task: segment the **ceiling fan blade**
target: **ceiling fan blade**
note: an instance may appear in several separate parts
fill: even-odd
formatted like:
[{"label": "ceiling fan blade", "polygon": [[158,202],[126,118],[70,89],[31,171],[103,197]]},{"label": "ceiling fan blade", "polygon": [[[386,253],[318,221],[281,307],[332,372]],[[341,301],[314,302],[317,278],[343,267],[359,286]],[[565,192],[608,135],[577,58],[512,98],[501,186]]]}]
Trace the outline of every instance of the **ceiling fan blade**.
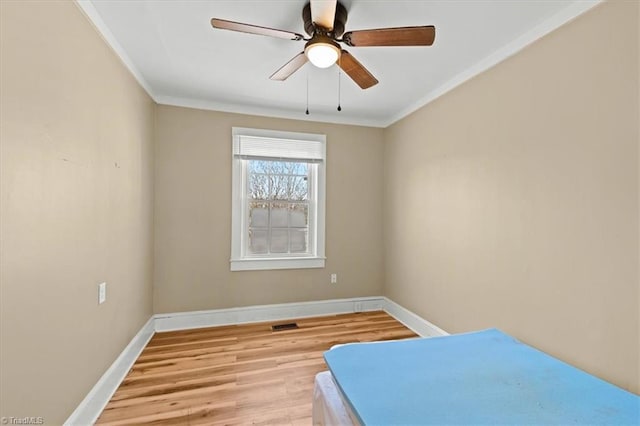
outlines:
[{"label": "ceiling fan blade", "polygon": [[252,34],[261,35],[292,40],[301,40],[304,38],[302,35],[292,32],[253,25],[215,18],[211,18],[211,24],[213,28],[229,30]]},{"label": "ceiling fan blade", "polygon": [[336,8],[337,0],[310,0],[311,13],[312,21],[316,24],[328,30],[333,29],[336,12]]},{"label": "ceiling fan blade", "polygon": [[279,69],[272,75],[270,77],[271,80],[284,81],[300,68],[307,62],[307,58],[303,51],[301,52]]},{"label": "ceiling fan blade", "polygon": [[386,28],[354,31],[348,32],[343,35],[343,41],[347,44],[355,47],[378,46],[428,46],[432,45],[435,39],[435,26],[419,26],[415,27]]},{"label": "ceiling fan blade", "polygon": [[378,84],[378,80],[358,61],[348,52],[346,50],[342,50],[338,63],[339,67],[355,82],[363,89],[366,89],[375,85]]}]

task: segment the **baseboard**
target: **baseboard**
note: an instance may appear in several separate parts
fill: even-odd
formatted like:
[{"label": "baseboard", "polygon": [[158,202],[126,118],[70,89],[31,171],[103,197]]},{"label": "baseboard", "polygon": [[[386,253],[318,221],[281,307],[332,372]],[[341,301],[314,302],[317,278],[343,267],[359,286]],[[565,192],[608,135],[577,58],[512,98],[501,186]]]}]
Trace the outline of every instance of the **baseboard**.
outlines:
[{"label": "baseboard", "polygon": [[422,337],[427,337],[448,335],[450,334],[440,328],[410,311],[393,301],[385,297],[383,297],[385,304],[384,310],[390,315],[410,329]]},{"label": "baseboard", "polygon": [[140,330],[113,363],[106,371],[91,390],[66,421],[63,425],[76,426],[93,425],[123,380],[146,345],[154,334],[154,319],[152,316]]},{"label": "baseboard", "polygon": [[157,314],[150,318],[96,384],[64,424],[69,426],[94,424],[104,408],[140,354],[155,332],[169,331],[246,323],[286,320],[297,318],[313,317],[356,312],[377,311],[383,310],[422,337],[448,335],[448,333],[391,300],[380,296],[280,304],[200,311],[163,314]]},{"label": "baseboard", "polygon": [[154,315],[156,331],[169,331],[227,325],[257,322],[273,321],[357,312],[383,310],[385,305],[385,297],[363,297],[355,298],[267,305],[177,313],[159,314]]}]

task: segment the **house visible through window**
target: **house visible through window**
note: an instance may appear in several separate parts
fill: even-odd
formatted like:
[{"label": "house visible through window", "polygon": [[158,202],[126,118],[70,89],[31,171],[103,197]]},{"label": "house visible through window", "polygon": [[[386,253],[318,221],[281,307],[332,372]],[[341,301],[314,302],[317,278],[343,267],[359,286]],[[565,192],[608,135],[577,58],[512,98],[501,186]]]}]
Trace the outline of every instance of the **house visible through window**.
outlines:
[{"label": "house visible through window", "polygon": [[324,267],[324,203],[325,135],[233,128],[233,177],[232,238],[231,270],[282,269]]}]

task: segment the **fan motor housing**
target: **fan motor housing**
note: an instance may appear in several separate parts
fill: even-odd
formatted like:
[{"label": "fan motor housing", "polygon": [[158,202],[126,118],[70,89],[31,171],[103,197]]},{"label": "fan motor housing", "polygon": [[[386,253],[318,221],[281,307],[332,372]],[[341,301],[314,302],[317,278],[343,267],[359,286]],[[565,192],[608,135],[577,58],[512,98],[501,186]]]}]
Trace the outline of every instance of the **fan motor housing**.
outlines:
[{"label": "fan motor housing", "polygon": [[[336,11],[333,30],[326,32],[329,34],[333,35],[334,39],[340,37],[344,32],[348,14],[346,9],[340,2],[336,2]],[[307,3],[303,9],[302,15],[305,31],[308,35],[313,36],[315,32],[315,27],[311,15],[310,3]]]}]

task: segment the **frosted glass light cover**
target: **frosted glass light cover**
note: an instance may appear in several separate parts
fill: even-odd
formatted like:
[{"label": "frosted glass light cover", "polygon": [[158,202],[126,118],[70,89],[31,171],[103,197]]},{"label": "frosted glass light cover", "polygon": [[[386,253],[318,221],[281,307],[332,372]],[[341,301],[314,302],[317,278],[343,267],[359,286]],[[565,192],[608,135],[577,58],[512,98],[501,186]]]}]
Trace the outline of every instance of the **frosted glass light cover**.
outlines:
[{"label": "frosted glass light cover", "polygon": [[335,47],[329,44],[325,43],[315,43],[307,48],[306,53],[307,57],[312,64],[319,68],[327,68],[334,64],[338,60],[339,54],[339,50]]}]

